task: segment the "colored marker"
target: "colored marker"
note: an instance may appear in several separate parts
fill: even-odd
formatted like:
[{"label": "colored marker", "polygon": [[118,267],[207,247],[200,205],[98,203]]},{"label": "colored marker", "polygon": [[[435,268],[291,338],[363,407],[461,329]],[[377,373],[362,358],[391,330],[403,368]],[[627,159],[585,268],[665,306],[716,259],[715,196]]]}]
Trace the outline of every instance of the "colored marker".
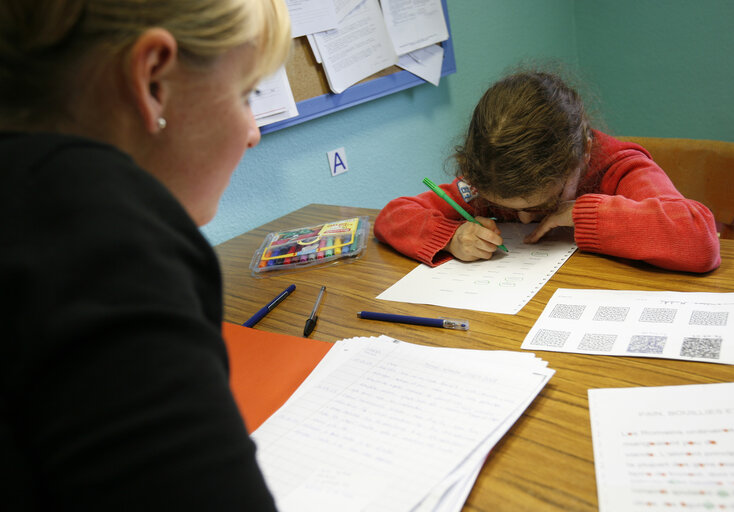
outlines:
[{"label": "colored marker", "polygon": [[457,330],[469,330],[469,320],[463,320],[443,318],[429,318],[394,314],[360,311],[357,314],[358,318],[398,323],[403,323],[428,326],[445,328]]},{"label": "colored marker", "polygon": [[241,325],[248,327],[252,327],[258,322],[295,290],[296,286],[293,284],[289,286],[264,307],[262,308],[249,319]]},{"label": "colored marker", "polygon": [[277,248],[273,248],[270,254],[271,260],[270,258],[267,262],[267,266],[273,266],[278,264],[277,261],[277,257],[280,253],[281,250]]},{"label": "colored marker", "polygon": [[262,256],[258,266],[260,268],[266,267],[268,263],[268,259],[271,255],[272,253],[272,249],[268,249],[264,255]]},{"label": "colored marker", "polygon": [[[481,224],[449,196],[439,187],[434,184],[430,179],[424,177],[423,183],[429,187],[434,192],[443,199],[467,220],[481,226]],[[506,252],[509,252],[507,248],[502,244],[498,246],[498,247]]]}]

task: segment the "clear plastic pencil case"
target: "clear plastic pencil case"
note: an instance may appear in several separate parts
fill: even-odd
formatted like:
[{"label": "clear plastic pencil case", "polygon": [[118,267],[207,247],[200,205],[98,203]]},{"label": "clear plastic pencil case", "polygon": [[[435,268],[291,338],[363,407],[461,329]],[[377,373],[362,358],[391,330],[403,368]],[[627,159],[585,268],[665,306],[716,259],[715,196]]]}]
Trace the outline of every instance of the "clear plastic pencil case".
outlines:
[{"label": "clear plastic pencil case", "polygon": [[303,269],[356,258],[364,251],[369,231],[369,218],[363,216],[311,226],[269,233],[253,256],[250,266],[253,275],[263,277],[271,273]]}]

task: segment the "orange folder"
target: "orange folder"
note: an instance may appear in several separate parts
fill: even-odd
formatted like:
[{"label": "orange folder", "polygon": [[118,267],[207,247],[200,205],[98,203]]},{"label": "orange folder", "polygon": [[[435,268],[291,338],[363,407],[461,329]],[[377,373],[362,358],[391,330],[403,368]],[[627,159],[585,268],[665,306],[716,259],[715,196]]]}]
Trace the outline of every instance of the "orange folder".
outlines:
[{"label": "orange folder", "polygon": [[239,409],[245,420],[248,432],[254,431],[289,398],[334,344],[312,339],[268,332],[224,322],[222,332],[228,351],[230,370],[230,386]]}]

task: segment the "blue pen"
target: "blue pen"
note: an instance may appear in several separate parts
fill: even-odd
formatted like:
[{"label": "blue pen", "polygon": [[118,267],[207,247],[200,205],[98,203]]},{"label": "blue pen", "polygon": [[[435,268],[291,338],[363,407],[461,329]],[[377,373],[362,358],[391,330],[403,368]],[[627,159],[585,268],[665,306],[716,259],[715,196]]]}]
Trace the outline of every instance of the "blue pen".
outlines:
[{"label": "blue pen", "polygon": [[469,330],[469,320],[462,320],[443,318],[430,318],[402,315],[361,311],[357,313],[358,318],[390,322],[411,324],[445,328],[459,330]]},{"label": "blue pen", "polygon": [[293,283],[277,296],[267,305],[259,310],[258,312],[245,322],[241,325],[248,327],[252,327],[258,322],[289,295],[294,291],[296,287]]}]

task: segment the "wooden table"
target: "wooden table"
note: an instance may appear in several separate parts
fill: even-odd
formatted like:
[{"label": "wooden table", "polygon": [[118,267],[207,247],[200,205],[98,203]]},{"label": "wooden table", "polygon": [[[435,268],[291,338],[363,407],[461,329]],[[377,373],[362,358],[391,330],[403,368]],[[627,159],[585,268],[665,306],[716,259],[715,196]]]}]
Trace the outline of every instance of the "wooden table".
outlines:
[{"label": "wooden table", "polygon": [[[241,324],[288,285],[295,282],[297,290],[258,324],[257,329],[300,336],[321,285],[327,286],[313,338],[332,342],[343,338],[384,334],[405,341],[429,345],[494,350],[520,350],[520,344],[557,288],[734,292],[734,240],[721,240],[722,266],[705,276],[667,271],[639,263],[577,251],[516,316],[375,300],[376,296],[408,273],[417,264],[371,237],[363,256],[349,263],[265,278],[253,278],[248,267],[253,254],[268,232],[367,215],[373,224],[377,210],[312,204],[217,246],[224,277],[225,320]],[[536,351],[557,372],[529,408],[491,452],[466,503],[465,511],[590,511],[598,509],[587,392],[591,388],[676,385],[734,381],[734,367],[718,364],[649,358],[605,356]],[[355,315],[360,309],[432,317],[445,316],[469,319],[471,330],[462,331],[362,320]]]}]

